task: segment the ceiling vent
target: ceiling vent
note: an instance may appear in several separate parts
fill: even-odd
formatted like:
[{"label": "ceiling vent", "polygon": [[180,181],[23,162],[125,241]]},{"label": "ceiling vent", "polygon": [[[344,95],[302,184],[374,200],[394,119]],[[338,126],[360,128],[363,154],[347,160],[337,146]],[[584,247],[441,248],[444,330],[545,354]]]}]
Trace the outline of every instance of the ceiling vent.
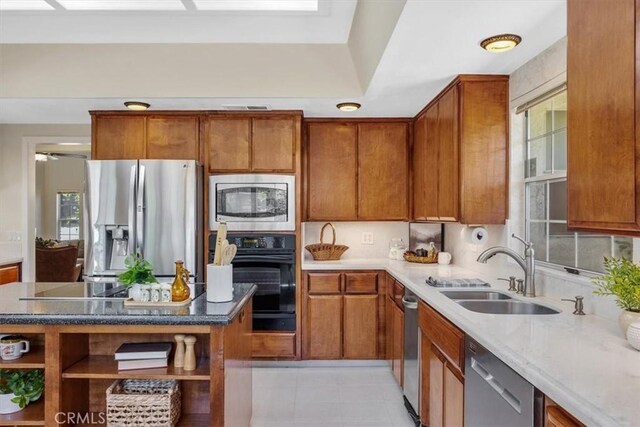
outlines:
[{"label": "ceiling vent", "polygon": [[224,110],[243,111],[267,111],[271,110],[270,106],[266,105],[222,105],[222,109]]}]

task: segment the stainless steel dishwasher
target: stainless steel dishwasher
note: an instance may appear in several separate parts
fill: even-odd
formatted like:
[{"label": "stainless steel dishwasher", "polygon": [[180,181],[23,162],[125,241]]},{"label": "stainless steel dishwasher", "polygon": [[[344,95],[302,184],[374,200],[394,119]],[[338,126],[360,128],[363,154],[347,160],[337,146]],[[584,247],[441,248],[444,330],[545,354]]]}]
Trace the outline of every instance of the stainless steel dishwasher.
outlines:
[{"label": "stainless steel dishwasher", "polygon": [[465,340],[465,375],[464,398],[464,427],[543,427],[543,394],[503,362],[475,341],[467,336]]},{"label": "stainless steel dishwasher", "polygon": [[411,417],[416,425],[420,425],[419,418],[419,392],[420,388],[419,371],[419,346],[420,344],[418,326],[418,297],[412,292],[405,287],[405,293],[403,298],[404,312],[404,368],[403,372],[404,400],[405,405]]}]

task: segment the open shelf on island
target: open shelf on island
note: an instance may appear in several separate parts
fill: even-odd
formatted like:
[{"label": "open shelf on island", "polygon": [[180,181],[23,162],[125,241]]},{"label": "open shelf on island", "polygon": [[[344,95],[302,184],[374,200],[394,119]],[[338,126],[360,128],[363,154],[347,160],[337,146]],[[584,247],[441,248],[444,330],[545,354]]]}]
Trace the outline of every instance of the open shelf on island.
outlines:
[{"label": "open shelf on island", "polygon": [[41,426],[45,424],[44,419],[44,397],[41,397],[38,401],[29,405],[22,411],[10,414],[0,415],[0,426]]},{"label": "open shelf on island", "polygon": [[33,347],[29,352],[24,354],[21,358],[14,360],[0,360],[0,369],[41,369],[45,367],[45,351],[43,347],[37,346],[39,347]]},{"label": "open shelf on island", "polygon": [[118,371],[117,367],[118,365],[113,356],[105,356],[91,355],[84,358],[63,371],[62,378],[69,379],[73,378],[78,379],[116,379],[120,378],[145,379],[167,379],[205,381],[210,381],[210,374],[209,359],[204,358],[198,359],[196,369],[192,371],[186,371],[180,368],[174,368],[171,364],[165,368],[161,368],[134,370],[128,370]]},{"label": "open shelf on island", "polygon": [[[176,426],[179,427],[200,427],[210,425],[210,414],[182,414]],[[84,424],[76,424],[76,427],[87,427],[91,426],[93,427],[106,426],[106,422],[102,423],[96,422],[102,418],[106,418],[106,414],[103,413],[102,415],[96,413],[93,417],[92,423]]]}]

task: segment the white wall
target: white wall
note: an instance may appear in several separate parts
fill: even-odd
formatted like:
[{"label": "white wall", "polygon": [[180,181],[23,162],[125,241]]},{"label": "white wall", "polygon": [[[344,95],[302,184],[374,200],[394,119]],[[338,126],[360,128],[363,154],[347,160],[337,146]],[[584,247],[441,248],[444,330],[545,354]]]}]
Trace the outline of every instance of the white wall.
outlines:
[{"label": "white wall", "polygon": [[[38,162],[36,166],[36,230],[37,236],[49,239],[57,239],[57,193],[63,191],[77,192],[83,193],[84,179],[85,160],[78,158],[59,157],[59,160],[50,160],[46,162]],[[80,238],[82,239],[83,230],[81,225],[80,232]],[[40,212],[37,208],[39,204]]]},{"label": "white wall", "polygon": [[[507,277],[511,274],[523,279],[523,272],[517,264],[505,256],[496,256],[486,264],[481,264],[475,261],[480,252],[492,246],[508,246],[517,251],[523,253],[523,245],[510,237],[512,232],[524,237],[525,232],[524,161],[524,116],[514,114],[517,107],[566,82],[566,59],[567,39],[563,38],[513,73],[510,77],[510,136],[510,219],[505,226],[486,226],[490,236],[483,245],[473,245],[466,239],[467,227],[459,224],[449,224],[445,226],[445,237],[447,250],[452,251],[454,263],[466,268],[498,277]],[[596,297],[592,294],[594,287],[589,277],[571,275],[562,271],[538,267],[536,277],[536,294],[554,298],[571,298],[577,295],[585,296],[585,311],[589,314],[595,314],[615,321],[620,313],[613,298]]]},{"label": "white wall", "polygon": [[[24,260],[23,280],[27,281],[34,278],[34,272],[33,259],[35,251],[33,241],[35,234],[35,209],[27,210],[28,202],[35,207],[35,161],[31,158],[27,159],[29,140],[31,139],[31,151],[35,150],[36,143],[32,141],[38,139],[40,143],[44,143],[50,137],[90,138],[90,125],[14,125],[0,124],[0,256],[6,258],[23,256]],[[30,171],[33,175],[31,186],[26,185]],[[14,242],[16,235],[22,242]],[[27,224],[33,224],[32,229]]]}]

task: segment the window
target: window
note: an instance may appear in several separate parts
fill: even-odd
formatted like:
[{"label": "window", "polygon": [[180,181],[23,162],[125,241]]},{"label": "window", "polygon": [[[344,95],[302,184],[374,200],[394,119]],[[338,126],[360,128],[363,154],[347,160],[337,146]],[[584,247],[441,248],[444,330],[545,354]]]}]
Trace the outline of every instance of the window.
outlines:
[{"label": "window", "polygon": [[528,240],[533,241],[537,260],[557,266],[597,272],[603,272],[603,256],[623,257],[632,259],[633,243],[631,238],[574,232],[567,230],[566,168],[567,164],[567,102],[566,89],[524,110],[525,122],[526,159],[525,163],[526,209],[526,232]]},{"label": "window", "polygon": [[81,209],[80,202],[80,193],[76,192],[57,192],[57,237],[59,241],[70,240],[77,240],[80,236],[80,213]]}]

